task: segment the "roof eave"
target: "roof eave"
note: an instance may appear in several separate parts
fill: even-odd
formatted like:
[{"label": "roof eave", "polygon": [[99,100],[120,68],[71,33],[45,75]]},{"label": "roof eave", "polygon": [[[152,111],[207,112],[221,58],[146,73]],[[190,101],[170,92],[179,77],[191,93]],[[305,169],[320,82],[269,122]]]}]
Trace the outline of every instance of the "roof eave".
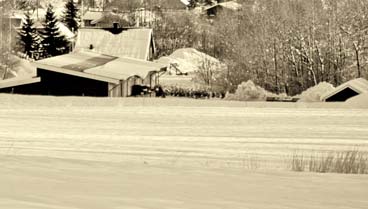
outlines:
[{"label": "roof eave", "polygon": [[66,74],[84,78],[100,81],[106,82],[108,83],[119,84],[120,82],[120,80],[97,75],[89,74],[84,72],[80,72],[66,69],[59,67],[54,66],[36,62],[35,64],[37,69],[41,69],[54,72]]}]

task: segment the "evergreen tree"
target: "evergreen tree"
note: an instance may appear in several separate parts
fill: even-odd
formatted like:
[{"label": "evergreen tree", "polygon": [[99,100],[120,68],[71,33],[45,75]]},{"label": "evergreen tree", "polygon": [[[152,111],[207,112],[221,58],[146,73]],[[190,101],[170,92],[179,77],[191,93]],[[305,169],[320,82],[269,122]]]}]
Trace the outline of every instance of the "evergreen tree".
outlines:
[{"label": "evergreen tree", "polygon": [[43,40],[42,39],[42,44],[44,55],[45,56],[55,56],[67,53],[69,44],[65,37],[66,36],[61,35],[59,31],[59,29],[57,25],[58,22],[55,16],[52,5],[50,3],[47,8],[45,19],[43,24],[44,28],[42,32],[41,33]]},{"label": "evergreen tree", "polygon": [[24,22],[22,26],[22,28],[19,32],[20,44],[22,48],[22,50],[26,55],[31,56],[33,52],[38,50],[39,46],[39,42],[40,40],[36,30],[34,27],[34,23],[29,14],[30,13],[26,13]]},{"label": "evergreen tree", "polygon": [[62,22],[66,24],[66,25],[71,31],[76,32],[78,31],[79,26],[78,21],[79,19],[78,14],[78,10],[77,6],[74,2],[74,0],[68,0],[65,5],[65,9],[64,14],[62,21]]}]

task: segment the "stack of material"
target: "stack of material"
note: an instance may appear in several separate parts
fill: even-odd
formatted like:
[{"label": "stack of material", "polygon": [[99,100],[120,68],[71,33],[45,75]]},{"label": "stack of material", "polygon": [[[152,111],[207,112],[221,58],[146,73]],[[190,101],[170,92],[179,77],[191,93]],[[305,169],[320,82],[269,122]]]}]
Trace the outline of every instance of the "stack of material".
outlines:
[{"label": "stack of material", "polygon": [[[181,48],[183,49],[179,49],[174,52],[169,56],[159,58],[156,62],[166,64],[169,68],[170,64],[175,64],[180,71],[180,72],[185,73],[195,72],[200,70],[201,68],[206,67],[219,68],[223,67],[223,65],[220,61],[213,57],[204,53],[200,52],[197,50],[193,48]],[[175,71],[175,69],[171,67],[171,71]]]}]

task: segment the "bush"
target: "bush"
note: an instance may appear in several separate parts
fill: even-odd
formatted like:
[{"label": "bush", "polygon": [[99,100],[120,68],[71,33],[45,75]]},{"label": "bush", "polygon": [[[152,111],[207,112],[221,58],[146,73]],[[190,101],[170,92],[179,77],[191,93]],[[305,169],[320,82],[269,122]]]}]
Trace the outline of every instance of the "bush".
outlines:
[{"label": "bush", "polygon": [[216,91],[213,91],[209,89],[201,89],[185,88],[174,86],[165,86],[164,89],[165,93],[167,96],[180,97],[185,97],[198,99],[201,98],[224,98],[224,93]]}]

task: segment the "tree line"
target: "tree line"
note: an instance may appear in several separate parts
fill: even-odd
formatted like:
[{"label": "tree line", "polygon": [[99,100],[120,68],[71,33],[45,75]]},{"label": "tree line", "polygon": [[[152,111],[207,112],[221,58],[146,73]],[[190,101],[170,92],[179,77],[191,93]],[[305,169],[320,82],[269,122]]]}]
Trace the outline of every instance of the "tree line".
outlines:
[{"label": "tree line", "polygon": [[36,53],[40,55],[39,59],[40,58],[50,57],[59,55],[64,54],[70,51],[71,46],[69,42],[65,36],[60,32],[59,27],[59,22],[64,23],[72,32],[76,33],[79,27],[78,16],[78,9],[76,5],[73,0],[68,0],[65,5],[65,10],[62,18],[58,20],[51,4],[47,5],[46,14],[42,22],[42,26],[43,26],[41,30],[37,30],[34,25],[34,21],[31,16],[29,12],[26,12],[22,27],[18,33],[19,37],[19,46],[21,46],[17,49],[21,51],[25,54],[32,57]]},{"label": "tree line", "polygon": [[[213,72],[205,72],[206,78],[205,84],[223,91],[234,91],[241,82],[250,80],[270,91],[277,93],[298,94],[304,90],[323,81],[338,85],[348,80],[359,77],[367,77],[368,59],[368,0],[279,0],[275,1],[263,0],[237,0],[243,5],[240,11],[224,10],[212,19],[197,13],[195,7],[187,10],[168,11],[154,5],[158,1],[148,1],[156,20],[147,26],[154,28],[155,43],[157,50],[156,58],[169,55],[178,48],[192,47],[212,56],[226,64],[226,68]],[[128,9],[134,10],[139,6],[135,5],[134,0],[129,0],[123,4],[118,1],[110,1],[108,6],[115,6],[122,11]],[[52,21],[47,21],[46,27],[54,25]],[[75,27],[76,31],[78,25],[66,24],[71,28]],[[30,27],[21,30],[34,32]],[[45,34],[40,33],[41,38],[45,40]],[[42,44],[45,50],[48,44]],[[32,37],[24,37],[25,41]],[[52,56],[55,52],[49,52]],[[209,70],[205,66],[203,70]],[[206,3],[202,0],[200,4]]]},{"label": "tree line", "polygon": [[176,49],[186,47],[193,47],[217,58],[227,64],[227,69],[223,70],[221,74],[213,77],[213,82],[220,88],[233,92],[242,81],[251,80],[268,90],[277,93],[297,94],[306,89],[323,81],[338,85],[348,80],[359,77],[367,78],[368,58],[368,1],[364,0],[279,0],[275,1],[261,0],[244,0],[242,9],[238,11],[228,11],[224,10],[214,18],[204,18],[190,12],[171,14],[163,14],[161,20],[154,25],[156,44],[158,51],[158,57],[168,55]]}]

